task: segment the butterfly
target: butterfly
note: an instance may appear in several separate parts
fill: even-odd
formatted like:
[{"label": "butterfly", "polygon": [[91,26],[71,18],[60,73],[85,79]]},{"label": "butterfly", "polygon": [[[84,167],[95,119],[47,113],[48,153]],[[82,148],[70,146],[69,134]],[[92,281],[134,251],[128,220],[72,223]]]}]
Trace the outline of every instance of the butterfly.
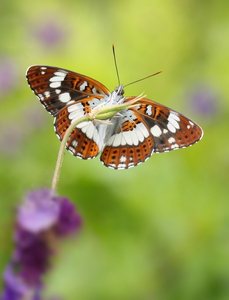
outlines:
[{"label": "butterfly", "polygon": [[[133,107],[123,110],[106,122],[102,122],[98,120],[88,121],[80,123],[76,126],[69,137],[66,147],[73,155],[82,159],[90,159],[94,158],[101,153],[100,160],[107,167],[114,169],[128,169],[146,161],[153,153],[159,153],[186,147],[191,145],[200,140],[203,135],[202,129],[196,124],[185,116],[178,112],[144,97],[140,97]],[[66,131],[72,122],[79,118],[91,113],[96,108],[103,107],[107,105],[114,105],[121,104],[136,98],[137,97],[124,97],[124,88],[121,84],[112,93],[101,83],[96,80],[84,75],[56,67],[34,65],[29,68],[26,75],[29,84],[31,88],[38,97],[41,103],[54,118],[54,126],[57,137],[62,140]]]}]

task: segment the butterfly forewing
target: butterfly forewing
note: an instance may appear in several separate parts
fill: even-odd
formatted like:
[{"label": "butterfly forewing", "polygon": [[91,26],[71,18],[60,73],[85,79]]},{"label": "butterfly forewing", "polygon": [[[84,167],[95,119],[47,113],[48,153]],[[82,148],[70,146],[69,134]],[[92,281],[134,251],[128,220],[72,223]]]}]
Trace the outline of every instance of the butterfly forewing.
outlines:
[{"label": "butterfly forewing", "polygon": [[[183,115],[169,108],[145,98],[142,98],[133,110],[135,110],[141,114],[144,120],[148,127],[149,131],[153,137],[154,143],[154,152],[163,152],[170,151],[175,149],[187,147],[195,143],[201,139],[203,132],[201,128],[196,124],[192,121]],[[133,98],[127,98],[128,100]]]},{"label": "butterfly forewing", "polygon": [[[59,139],[62,140],[66,131],[72,122],[81,117],[91,112],[92,108],[99,104],[104,97],[109,94],[109,90],[99,82],[87,76],[86,76],[60,68],[45,66],[31,66],[27,72],[27,79],[31,88],[38,97],[48,112],[55,116],[54,125],[55,131]],[[99,152],[99,136],[97,128],[93,124],[92,122],[87,122],[87,124],[79,124],[74,130],[69,138],[66,148],[74,155],[84,159],[94,158]]]},{"label": "butterfly forewing", "polygon": [[92,95],[102,95],[104,96],[109,94],[109,90],[103,85],[99,82],[89,77],[70,71],[60,68],[45,66],[33,66],[28,69],[27,74],[27,79],[29,84],[31,88],[34,92],[39,98],[41,102],[50,113],[55,116],[61,109],[73,101],[78,101],[82,99],[86,98]]}]

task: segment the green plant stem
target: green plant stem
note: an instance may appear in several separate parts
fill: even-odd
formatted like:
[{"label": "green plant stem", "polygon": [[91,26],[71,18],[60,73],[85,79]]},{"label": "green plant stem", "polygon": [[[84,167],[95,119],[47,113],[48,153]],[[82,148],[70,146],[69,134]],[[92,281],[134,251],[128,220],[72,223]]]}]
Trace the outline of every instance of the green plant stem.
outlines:
[{"label": "green plant stem", "polygon": [[89,116],[85,116],[76,120],[76,121],[71,124],[65,133],[65,134],[60,146],[57,159],[53,176],[52,181],[51,187],[53,191],[56,191],[57,184],[59,180],[60,174],[61,169],[63,161],[65,151],[65,147],[69,137],[73,130],[79,123],[90,120],[90,118]]}]

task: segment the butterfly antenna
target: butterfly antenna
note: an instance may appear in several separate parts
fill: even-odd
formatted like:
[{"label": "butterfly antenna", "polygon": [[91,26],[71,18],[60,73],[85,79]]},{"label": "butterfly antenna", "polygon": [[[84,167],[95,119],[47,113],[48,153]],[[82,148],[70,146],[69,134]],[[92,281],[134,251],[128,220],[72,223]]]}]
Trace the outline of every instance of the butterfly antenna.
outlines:
[{"label": "butterfly antenna", "polygon": [[113,43],[112,48],[113,54],[115,67],[118,80],[118,84],[120,85],[120,79],[118,70],[116,57],[114,44]]},{"label": "butterfly antenna", "polygon": [[163,71],[159,71],[155,73],[154,73],[142,78],[129,83],[123,86],[124,87],[131,85],[138,82],[146,79],[159,74]]}]

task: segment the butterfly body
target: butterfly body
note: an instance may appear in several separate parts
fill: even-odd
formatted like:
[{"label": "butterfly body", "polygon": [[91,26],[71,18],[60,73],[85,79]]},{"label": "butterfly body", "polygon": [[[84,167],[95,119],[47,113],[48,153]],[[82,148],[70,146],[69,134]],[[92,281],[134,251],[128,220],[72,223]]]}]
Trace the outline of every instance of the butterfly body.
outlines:
[{"label": "butterfly body", "polygon": [[125,98],[123,96],[124,93],[123,86],[120,85],[112,92],[100,99],[100,103],[92,103],[91,101],[90,105],[91,109],[96,110],[100,109],[106,106],[109,106],[121,104],[125,101]]},{"label": "butterfly body", "polygon": [[101,83],[87,76],[60,68],[44,66],[31,66],[27,72],[27,79],[30,86],[48,112],[54,116],[54,125],[55,131],[59,139],[62,140],[66,131],[72,122],[88,114],[92,114],[104,107],[122,104],[131,100],[138,99],[133,107],[121,111],[109,120],[102,121],[96,120],[83,122],[77,125],[72,132],[67,142],[66,147],[73,155],[83,159],[88,159],[96,157],[101,152],[100,159],[105,166],[115,169],[126,169],[137,165],[143,162],[154,153],[159,152],[163,152],[186,147],[195,143],[200,140],[203,134],[202,129],[192,121],[181,114],[171,109],[144,97],[124,97],[124,88],[120,84],[112,93]]}]

